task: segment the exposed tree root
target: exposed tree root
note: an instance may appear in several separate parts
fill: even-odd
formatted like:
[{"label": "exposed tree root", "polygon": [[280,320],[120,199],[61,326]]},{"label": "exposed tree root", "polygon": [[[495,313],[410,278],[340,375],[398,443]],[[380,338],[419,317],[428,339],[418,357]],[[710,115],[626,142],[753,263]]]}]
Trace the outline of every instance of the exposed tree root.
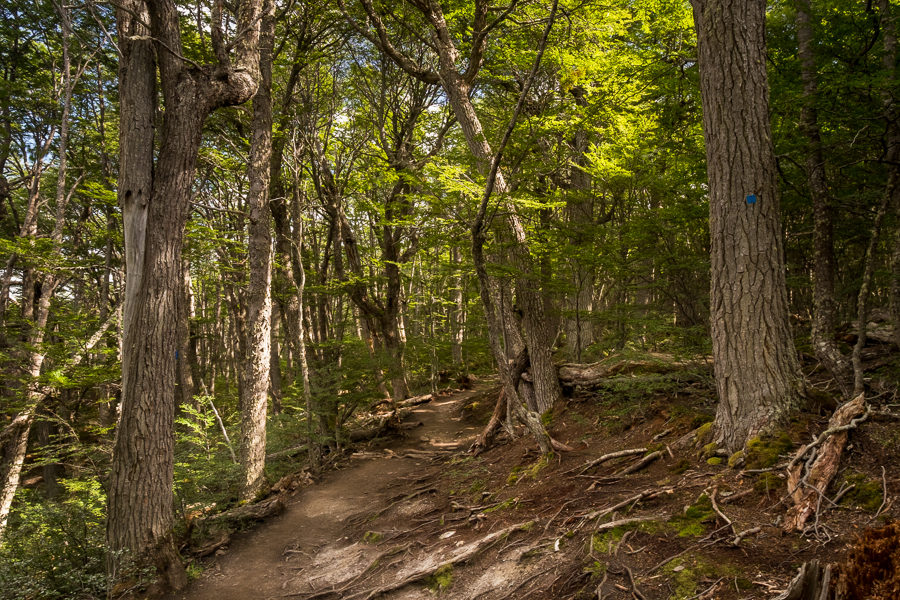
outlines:
[{"label": "exposed tree root", "polygon": [[580,474],[594,467],[610,460],[622,457],[647,453],[647,448],[636,448],[630,449],[622,450],[606,454],[564,474],[569,474],[577,470]]},{"label": "exposed tree root", "polygon": [[[378,596],[401,588],[405,586],[425,579],[448,565],[454,565],[465,562],[513,532],[528,526],[531,522],[524,522],[497,531],[462,546],[452,549],[446,556],[436,557],[422,557],[411,570],[401,572],[397,579],[384,584],[369,588],[347,595],[340,596],[346,600],[361,598],[369,600]],[[349,582],[340,591],[330,590],[301,595],[307,600],[344,592],[354,582]]]},{"label": "exposed tree root", "polygon": [[674,488],[668,487],[668,488],[653,490],[646,490],[634,496],[625,499],[610,507],[583,515],[582,520],[587,521],[601,518],[610,514],[619,509],[636,504],[644,500],[652,499],[664,494],[670,494],[674,492]]},{"label": "exposed tree root", "polygon": [[[837,409],[829,422],[829,427],[810,444],[800,449],[791,461],[787,469],[789,495],[794,500],[794,505],[788,509],[782,528],[787,532],[802,530],[808,519],[814,514],[819,503],[819,499],[824,493],[839,468],[841,454],[846,443],[849,429],[856,427],[867,414],[864,394],[860,394],[853,400],[846,403]],[[809,453],[813,452],[820,447],[818,455],[812,454],[805,464],[800,461]],[[808,470],[803,470],[808,465]]]},{"label": "exposed tree root", "polygon": [[662,451],[656,451],[649,454],[633,464],[616,474],[621,475],[625,475],[632,474],[646,467],[653,462],[662,457]]},{"label": "exposed tree root", "polygon": [[505,391],[502,387],[500,392],[491,417],[488,423],[469,448],[469,453],[477,456],[491,446],[495,435],[501,424],[503,415],[506,409]]},{"label": "exposed tree root", "polygon": [[592,388],[602,384],[604,380],[612,376],[640,371],[646,373],[663,374],[685,369],[687,367],[703,365],[702,362],[677,360],[671,355],[659,353],[650,353],[648,359],[636,361],[632,360],[607,360],[589,364],[564,364],[559,367],[559,378],[561,384],[573,387]]}]

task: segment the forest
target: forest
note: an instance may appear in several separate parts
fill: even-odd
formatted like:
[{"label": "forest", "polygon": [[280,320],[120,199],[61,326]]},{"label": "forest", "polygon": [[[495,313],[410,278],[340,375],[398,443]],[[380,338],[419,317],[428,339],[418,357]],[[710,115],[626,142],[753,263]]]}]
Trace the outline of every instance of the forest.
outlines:
[{"label": "forest", "polygon": [[[288,597],[521,598],[530,585],[536,598],[700,598],[896,599],[900,583],[899,466],[900,320],[900,124],[896,3],[886,0],[388,0],[7,0],[0,5],[0,599],[158,598],[211,584],[212,563],[262,522],[301,504],[367,459],[426,468],[361,480],[356,486],[408,486],[357,530],[371,565],[323,588],[289,591]],[[376,526],[423,491],[427,485],[432,514],[428,544],[449,538],[467,523],[466,540],[432,567],[390,575],[383,559],[399,552]],[[518,538],[515,587],[474,589],[470,571],[497,564]],[[319,546],[295,546],[299,568],[331,570]],[[735,572],[712,568],[717,543],[735,556]],[[209,592],[214,599],[282,597],[284,592]],[[860,562],[874,540],[881,540],[878,568]],[[444,524],[463,507],[470,512],[452,533]],[[605,478],[596,469],[611,460],[621,469]],[[395,595],[415,584],[424,595]]]}]

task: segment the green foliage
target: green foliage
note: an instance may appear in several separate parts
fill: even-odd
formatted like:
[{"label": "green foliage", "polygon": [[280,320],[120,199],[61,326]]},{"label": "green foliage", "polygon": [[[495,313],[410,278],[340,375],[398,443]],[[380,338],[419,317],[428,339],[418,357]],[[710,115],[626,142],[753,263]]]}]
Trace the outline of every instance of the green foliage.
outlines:
[{"label": "green foliage", "polygon": [[554,454],[551,452],[542,456],[530,466],[515,466],[507,479],[507,485],[513,485],[525,479],[536,479],[542,470],[551,464]]},{"label": "green foliage", "polygon": [[853,488],[842,497],[840,503],[846,506],[854,506],[873,513],[879,509],[884,499],[883,494],[883,485],[881,481],[875,479],[871,479],[863,473],[848,470],[844,475],[842,485],[847,486],[853,486]]},{"label": "green foliage", "polygon": [[684,556],[676,558],[662,567],[662,572],[671,583],[672,592],[668,600],[687,600],[695,596],[702,580],[710,578],[734,577],[738,574],[738,570],[732,566],[719,560],[712,561],[696,553],[690,553]]},{"label": "green foliage", "polygon": [[105,495],[99,480],[80,480],[70,479],[59,482],[64,492],[58,500],[45,500],[32,490],[20,490],[3,543],[0,547],[0,598],[7,600],[84,600],[105,598],[107,589],[105,537]]},{"label": "green foliage", "polygon": [[228,503],[236,498],[238,487],[239,467],[231,461],[227,447],[206,397],[197,397],[198,407],[182,406],[182,412],[176,419],[175,492],[177,504],[184,510],[219,503]]}]

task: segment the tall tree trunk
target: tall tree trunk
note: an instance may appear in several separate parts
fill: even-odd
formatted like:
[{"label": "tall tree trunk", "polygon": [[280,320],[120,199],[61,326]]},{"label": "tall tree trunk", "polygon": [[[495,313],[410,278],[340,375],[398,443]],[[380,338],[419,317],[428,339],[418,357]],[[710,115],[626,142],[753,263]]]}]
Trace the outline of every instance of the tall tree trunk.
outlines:
[{"label": "tall tree trunk", "polygon": [[809,146],[806,164],[806,173],[813,206],[814,227],[813,306],[811,341],[816,355],[834,377],[846,398],[852,398],[852,367],[838,346],[834,338],[836,319],[836,303],[834,293],[835,260],[834,255],[832,210],[828,189],[816,101],[818,92],[810,0],[797,0],[797,36],[803,86],[803,102],[801,110],[801,128],[807,138]]},{"label": "tall tree trunk", "polygon": [[[244,0],[238,4],[238,32],[231,57],[222,37],[220,4],[213,8],[213,46],[218,63],[204,70],[183,59],[179,11],[172,0],[127,0],[116,10],[120,52],[120,100],[121,104],[119,193],[126,229],[126,296],[123,321],[122,386],[122,409],[114,445],[108,499],[107,540],[110,551],[109,573],[116,577],[124,555],[129,554],[139,563],[154,562],[161,580],[176,589],[186,585],[186,577],[172,539],[175,387],[175,351],[178,346],[178,307],[183,294],[182,248],[203,124],[209,113],[221,106],[240,104],[254,95],[257,85],[260,0]],[[158,158],[154,166],[154,123],[156,116],[156,65],[164,101]]]},{"label": "tall tree trunk", "polygon": [[768,104],[768,86],[765,58],[765,0],[692,0],[698,37],[700,76],[709,182],[711,249],[711,327],[716,384],[720,402],[716,414],[716,442],[730,450],[740,449],[751,437],[784,421],[797,406],[802,382],[789,324],[778,194]]},{"label": "tall tree trunk", "polygon": [[248,201],[249,211],[249,240],[248,247],[249,281],[246,298],[247,306],[246,326],[247,338],[247,353],[242,363],[241,429],[242,433],[240,453],[243,476],[241,497],[250,500],[260,493],[264,482],[264,471],[266,451],[266,425],[271,353],[271,287],[272,253],[271,214],[268,204],[269,200],[270,163],[272,146],[272,101],[271,96],[274,31],[274,0],[267,0],[264,5],[261,27],[259,58],[259,85],[253,100],[253,122],[248,175],[250,186]]}]

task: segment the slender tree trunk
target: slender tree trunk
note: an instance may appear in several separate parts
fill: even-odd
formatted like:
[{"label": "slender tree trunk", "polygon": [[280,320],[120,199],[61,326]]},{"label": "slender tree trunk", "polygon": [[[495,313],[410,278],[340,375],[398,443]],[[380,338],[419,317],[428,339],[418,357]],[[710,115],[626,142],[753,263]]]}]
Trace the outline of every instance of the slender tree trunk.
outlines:
[{"label": "slender tree trunk", "polygon": [[840,350],[834,338],[836,319],[836,303],[834,293],[835,260],[834,256],[832,211],[828,188],[816,102],[818,94],[810,0],[797,0],[797,36],[803,86],[803,102],[801,110],[801,127],[809,143],[806,171],[813,208],[814,227],[813,306],[811,341],[817,357],[835,378],[845,397],[849,399],[852,393],[852,369],[850,363]]},{"label": "slender tree trunk", "polygon": [[283,389],[283,381],[280,357],[279,333],[281,329],[281,313],[279,309],[278,304],[273,302],[272,307],[271,342],[270,361],[270,393],[272,397],[272,415],[280,414],[282,409]]},{"label": "slender tree trunk", "polygon": [[768,107],[768,85],[765,60],[765,0],[692,0],[698,36],[700,76],[709,182],[711,249],[711,326],[716,385],[720,400],[716,417],[716,442],[730,450],[740,449],[750,438],[783,422],[797,406],[802,383],[789,325],[778,193]]},{"label": "slender tree trunk", "polygon": [[453,363],[458,368],[463,366],[463,356],[462,349],[464,338],[465,327],[464,280],[461,270],[462,260],[462,253],[458,247],[454,246],[451,249],[451,258],[455,271],[453,278],[452,299],[453,304],[450,310],[450,316],[449,320],[452,339],[451,344],[451,350]]}]

